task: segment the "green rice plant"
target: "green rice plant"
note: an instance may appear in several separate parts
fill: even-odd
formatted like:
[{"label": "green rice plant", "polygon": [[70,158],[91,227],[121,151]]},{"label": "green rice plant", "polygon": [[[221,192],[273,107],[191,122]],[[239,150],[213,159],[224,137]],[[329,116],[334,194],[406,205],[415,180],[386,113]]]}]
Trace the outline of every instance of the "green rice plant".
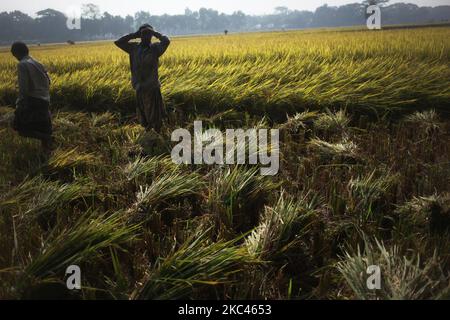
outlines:
[{"label": "green rice plant", "polygon": [[19,185],[5,193],[0,196],[0,207],[5,208],[12,206],[18,206],[33,197],[36,193],[42,186],[44,182],[42,176],[36,176],[36,177],[24,179]]},{"label": "green rice plant", "polygon": [[256,225],[258,214],[265,204],[270,193],[280,185],[266,176],[260,176],[258,167],[248,168],[238,165],[231,167],[226,167],[215,173],[211,182],[210,192],[208,198],[208,204],[212,213],[216,214],[223,223],[229,228],[239,230],[247,231]]},{"label": "green rice plant", "polygon": [[351,178],[347,185],[350,195],[347,208],[350,212],[354,212],[358,214],[361,223],[365,223],[372,218],[376,210],[381,208],[376,208],[376,204],[380,205],[378,202],[382,200],[395,185],[398,180],[398,175],[392,173],[388,171],[379,174],[375,168],[371,173]]},{"label": "green rice plant", "polygon": [[121,265],[120,260],[118,256],[117,251],[115,248],[110,247],[111,260],[114,272],[114,276],[113,278],[105,276],[105,281],[106,285],[110,288],[108,291],[111,295],[113,299],[119,300],[126,300],[129,298],[126,294],[129,285],[128,280],[124,271]]},{"label": "green rice plant", "polygon": [[282,191],[280,196],[274,207],[266,207],[259,224],[251,234],[246,239],[245,244],[249,252],[249,254],[262,260],[275,258],[278,255],[282,254],[291,247],[308,232],[310,220],[314,214],[313,202],[307,202],[307,197],[297,198],[288,196]]},{"label": "green rice plant", "polygon": [[155,157],[147,158],[139,157],[134,161],[127,164],[124,170],[125,175],[128,180],[131,181],[141,177],[142,178],[153,177],[161,172],[168,171],[173,172],[177,171],[179,167],[172,161],[170,157],[164,156],[159,156]]},{"label": "green rice plant", "polygon": [[[303,111],[305,105],[315,110],[345,106],[350,111],[385,111],[399,110],[408,112],[413,109],[428,107],[430,101],[441,110],[448,108],[450,93],[447,85],[449,77],[448,58],[449,46],[449,30],[445,27],[396,30],[385,30],[378,34],[367,31],[342,30],[324,31],[300,31],[281,33],[252,33],[233,36],[224,41],[222,36],[194,37],[178,37],[172,41],[171,47],[161,60],[161,77],[164,82],[163,93],[170,106],[182,106],[200,113],[209,114],[229,110],[233,105],[258,116],[266,111],[281,117],[287,113]],[[129,113],[136,97],[129,83],[128,59],[110,43],[101,42],[69,47],[60,45],[33,48],[33,55],[47,66],[53,81],[51,89],[52,100],[55,105],[76,110],[103,111],[118,110]],[[13,105],[15,97],[15,62],[8,51],[0,53],[0,102],[5,105]]]},{"label": "green rice plant", "polygon": [[63,184],[57,181],[44,180],[40,175],[31,179],[27,179],[18,186],[0,197],[0,209],[8,210],[12,212],[16,212],[21,220],[32,220],[41,216],[49,214],[55,214],[59,209],[64,207],[75,201],[88,196],[92,193],[92,187],[81,182],[67,184]]},{"label": "green rice plant", "polygon": [[37,255],[30,257],[29,263],[25,266],[18,282],[19,289],[25,290],[29,286],[36,281],[48,280],[60,276],[69,265],[91,262],[95,259],[102,256],[102,249],[106,249],[110,247],[115,247],[119,248],[124,244],[128,243],[137,238],[139,225],[125,225],[123,217],[123,212],[116,212],[112,214],[91,212],[80,217],[73,226],[59,230],[55,228],[51,235],[44,241]]},{"label": "green rice plant", "polygon": [[[337,265],[337,269],[341,274],[357,299],[366,300],[378,299],[397,300],[440,299],[447,297],[450,292],[450,275],[442,269],[442,265],[440,259],[435,252],[428,260],[422,261],[419,255],[409,257],[403,254],[399,247],[394,245],[390,248],[386,248],[384,244],[375,239],[376,244],[374,247],[366,238],[365,243],[365,247],[362,252],[358,246],[356,253],[352,253],[346,252]],[[381,285],[379,290],[370,290],[367,285],[367,280],[369,276],[367,273],[367,268],[373,265],[379,266],[381,273]]]},{"label": "green rice plant", "polygon": [[89,196],[92,192],[90,187],[79,183],[65,184],[54,182],[46,181],[41,183],[32,198],[31,198],[26,201],[26,205],[21,214],[27,219],[50,213],[55,213],[59,207],[60,208],[76,200]]},{"label": "green rice plant", "polygon": [[159,300],[157,299],[172,300],[192,297],[197,290],[204,290],[226,284],[230,284],[234,282],[234,276],[241,272],[245,266],[255,261],[248,256],[244,247],[240,247],[236,245],[240,238],[225,242],[212,242],[208,240],[208,230],[190,237],[180,248],[176,249],[168,256],[161,259],[155,264],[140,288],[136,289],[132,296],[132,299]]},{"label": "green rice plant", "polygon": [[202,192],[206,185],[199,175],[195,173],[191,173],[187,174],[175,171],[169,171],[168,173],[164,173],[156,177],[150,185],[140,186],[136,196],[136,200],[129,210],[131,213],[140,211],[150,207],[153,208],[162,203],[172,201],[179,201],[181,198],[200,194]]},{"label": "green rice plant", "polygon": [[78,152],[78,146],[70,150],[56,150],[52,155],[48,162],[47,166],[50,171],[61,172],[71,172],[78,169],[84,169],[88,167],[97,165],[99,160],[95,154],[91,153],[84,154]]}]

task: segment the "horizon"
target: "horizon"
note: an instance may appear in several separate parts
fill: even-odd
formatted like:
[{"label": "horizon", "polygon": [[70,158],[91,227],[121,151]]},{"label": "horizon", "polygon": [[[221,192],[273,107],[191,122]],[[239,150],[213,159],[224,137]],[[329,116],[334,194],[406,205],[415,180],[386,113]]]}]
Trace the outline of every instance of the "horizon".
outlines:
[{"label": "horizon", "polygon": [[[166,4],[152,7],[144,0],[136,0],[124,6],[122,2],[116,0],[112,1],[100,0],[90,2],[85,0],[64,1],[48,0],[36,2],[30,5],[28,1],[20,0],[14,1],[4,1],[0,8],[0,12],[18,10],[34,17],[38,11],[50,8],[63,12],[67,12],[75,7],[81,7],[82,4],[89,3],[93,3],[99,7],[101,13],[106,12],[111,14],[120,16],[133,15],[139,11],[144,11],[149,12],[153,15],[160,15],[167,14],[171,15],[184,14],[185,9],[188,8],[193,11],[197,11],[201,8],[213,9],[223,13],[230,14],[236,11],[241,11],[246,14],[257,15],[261,15],[273,13],[276,7],[286,7],[292,10],[301,10],[314,11],[319,7],[325,4],[332,6],[339,6],[354,3],[359,3],[363,1],[356,1],[336,0],[332,1],[314,0],[300,4],[294,0],[287,0],[281,1],[277,0],[265,1],[261,3],[254,0],[249,0],[244,3],[242,1],[232,0],[225,2],[212,1],[198,0],[189,0],[185,1],[177,0],[173,0]],[[387,4],[402,3],[411,3],[420,6],[433,7],[443,5],[450,5],[450,0],[416,0],[404,1],[391,1]],[[258,6],[258,9],[253,9]]]}]

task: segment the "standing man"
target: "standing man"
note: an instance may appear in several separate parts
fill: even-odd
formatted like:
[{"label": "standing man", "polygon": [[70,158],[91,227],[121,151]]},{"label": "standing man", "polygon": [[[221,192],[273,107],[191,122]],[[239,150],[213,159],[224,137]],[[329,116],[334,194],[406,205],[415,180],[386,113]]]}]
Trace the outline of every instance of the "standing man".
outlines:
[{"label": "standing man", "polygon": [[[163,118],[166,117],[166,112],[160,89],[161,85],[158,74],[159,58],[167,49],[170,43],[169,38],[155,31],[148,23],[139,28],[138,32],[127,35],[114,42],[118,47],[129,54],[132,79],[132,85],[137,94],[137,114],[139,122],[147,131],[153,128],[155,131],[160,132],[162,125]],[[130,40],[139,38],[141,39],[141,43],[130,43]],[[160,43],[151,43],[152,37],[156,37]]]},{"label": "standing man", "polygon": [[49,91],[50,79],[44,66],[33,58],[29,56],[29,50],[25,43],[21,42],[14,42],[11,48],[12,55],[19,61],[18,66],[18,81],[19,95],[17,100],[13,123],[13,128],[22,136],[40,140],[44,151],[47,155],[51,152],[53,139],[52,134],[52,128],[51,115],[49,110],[50,96]]}]

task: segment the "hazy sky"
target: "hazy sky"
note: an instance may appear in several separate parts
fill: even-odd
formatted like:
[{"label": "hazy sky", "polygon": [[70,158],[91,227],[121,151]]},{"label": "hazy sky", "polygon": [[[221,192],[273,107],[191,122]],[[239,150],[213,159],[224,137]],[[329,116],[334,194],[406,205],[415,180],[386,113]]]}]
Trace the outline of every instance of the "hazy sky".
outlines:
[{"label": "hazy sky", "polygon": [[[138,0],[36,0],[1,0],[0,7],[0,11],[5,11],[20,10],[29,14],[33,14],[41,9],[51,8],[66,12],[70,11],[70,7],[79,6],[84,3],[93,3],[99,5],[101,10],[120,15],[133,14],[137,11],[143,10],[148,11],[153,14],[160,14],[165,13],[172,14],[183,13],[185,8],[188,7],[193,10],[197,10],[201,7],[212,8],[227,13],[231,13],[238,10],[252,14],[261,14],[273,12],[273,8],[279,6],[286,6],[291,9],[308,10],[314,10],[325,3],[329,5],[340,5],[349,3],[360,2],[360,0],[347,1],[345,0],[309,0],[305,1],[297,0],[195,0],[166,0],[160,1]],[[423,6],[450,5],[450,0],[406,0],[402,1],[390,1],[393,2],[403,2],[414,3]]]}]

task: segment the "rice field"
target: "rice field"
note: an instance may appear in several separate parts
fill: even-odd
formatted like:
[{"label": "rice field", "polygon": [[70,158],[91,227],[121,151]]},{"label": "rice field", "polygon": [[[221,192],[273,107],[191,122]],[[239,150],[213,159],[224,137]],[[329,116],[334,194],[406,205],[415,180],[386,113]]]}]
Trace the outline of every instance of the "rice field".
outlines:
[{"label": "rice field", "polygon": [[[448,27],[436,28],[388,30],[381,32],[372,32],[352,30],[346,32],[330,31],[315,31],[247,34],[239,35],[175,38],[162,61],[161,79],[165,96],[169,104],[189,106],[203,112],[226,110],[232,107],[253,112],[269,111],[276,115],[281,110],[295,111],[331,107],[386,111],[401,108],[448,108],[450,99],[449,81],[450,31]],[[134,102],[134,96],[129,81],[128,57],[110,43],[88,44],[36,47],[32,54],[46,65],[53,79],[52,94],[54,105],[94,111],[105,111],[115,107],[125,108]],[[8,52],[0,53],[0,100],[3,105],[13,104],[15,100],[15,63]]]},{"label": "rice field", "polygon": [[[48,159],[40,153],[39,142],[22,138],[0,120],[0,299],[13,299],[319,299],[450,299],[450,27],[372,31],[355,30],[321,30],[175,38],[161,62],[160,72],[164,98],[171,114],[161,134],[147,133],[135,121],[135,99],[130,82],[128,57],[109,42],[31,47],[31,54],[47,66],[52,80],[52,110],[57,148]],[[275,177],[259,175],[259,165],[175,165],[170,158],[172,130],[179,128],[192,129],[193,120],[202,120],[205,128],[275,128],[280,130],[280,171]],[[10,118],[16,95],[15,62],[5,48],[0,51],[0,119]],[[78,265],[82,273],[82,290],[67,290],[65,270],[69,265]],[[368,266],[379,266],[382,276],[381,288],[373,291],[366,286]]]}]

